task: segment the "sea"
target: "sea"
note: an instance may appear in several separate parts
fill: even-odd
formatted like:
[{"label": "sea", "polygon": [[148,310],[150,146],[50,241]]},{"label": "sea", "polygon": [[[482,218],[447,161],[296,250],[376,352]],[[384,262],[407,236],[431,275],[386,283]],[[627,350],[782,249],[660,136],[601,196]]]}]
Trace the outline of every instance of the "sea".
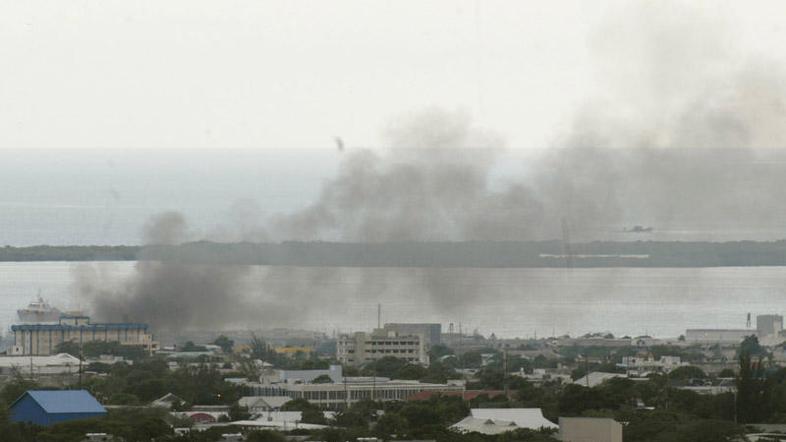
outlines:
[{"label": "sea", "polygon": [[[262,318],[253,324],[223,324],[227,327],[260,327],[289,325],[327,332],[367,330],[375,326],[379,307],[384,322],[438,322],[457,331],[528,337],[608,331],[617,335],[679,336],[687,328],[704,327],[745,328],[748,314],[786,313],[786,267],[702,268],[492,269],[419,269],[393,268],[297,269],[282,273],[268,267],[255,267],[248,275],[256,289],[249,293],[263,305],[280,301],[270,297],[287,297],[286,277],[308,279],[313,271],[330,276],[328,289],[307,284],[292,284],[302,302],[292,302],[298,323],[280,324],[273,318]],[[141,230],[153,214],[176,210],[186,217],[192,237],[220,237],[221,232],[237,230],[233,223],[252,223],[277,213],[286,213],[304,207],[316,198],[325,182],[337,174],[344,154],[334,148],[287,150],[103,150],[0,150],[0,246],[141,244]],[[60,308],[89,310],[74,280],[84,266],[100,266],[119,281],[133,277],[136,263],[0,262],[0,327],[4,330],[15,321],[15,313],[39,294]],[[660,230],[635,239],[674,240],[778,239],[784,232],[760,230],[719,232],[688,227]],[[500,178],[517,171],[501,170]],[[619,239],[610,234],[600,239]]]},{"label": "sea", "polygon": [[[259,329],[287,326],[332,333],[368,330],[376,326],[379,307],[383,322],[438,322],[447,331],[452,323],[455,330],[507,337],[540,337],[568,334],[575,336],[591,332],[610,332],[616,335],[677,337],[688,328],[746,328],[748,312],[752,315],[754,328],[756,314],[786,313],[786,267],[541,269],[456,269],[348,268],[327,269],[334,278],[320,278],[321,288],[292,284],[292,295],[280,300],[281,289],[270,276],[276,269],[256,265],[248,275],[254,290],[247,294],[260,305],[288,303],[296,322],[283,323],[265,316],[262,308],[259,319],[248,323],[229,323],[221,325],[228,329],[254,328]],[[132,277],[136,271],[134,262],[86,263],[56,262],[0,262],[0,324],[5,329],[15,321],[17,309],[25,306],[39,294],[59,308],[89,310],[75,283],[76,274],[88,267],[98,266],[119,281]],[[297,278],[325,269],[289,269],[285,274]],[[451,282],[443,287],[435,286],[434,280]]]}]

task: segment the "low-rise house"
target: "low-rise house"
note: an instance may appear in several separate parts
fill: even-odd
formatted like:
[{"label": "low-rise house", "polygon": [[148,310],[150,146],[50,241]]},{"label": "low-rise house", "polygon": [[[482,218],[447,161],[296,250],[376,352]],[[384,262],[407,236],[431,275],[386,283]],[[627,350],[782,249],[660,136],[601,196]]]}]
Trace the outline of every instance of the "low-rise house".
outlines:
[{"label": "low-rise house", "polygon": [[239,405],[248,409],[251,414],[255,414],[270,411],[278,411],[288,402],[292,400],[289,396],[246,396],[241,398],[238,402]]},{"label": "low-rise house", "polygon": [[121,438],[113,436],[112,434],[104,433],[86,433],[84,439],[80,442],[122,442]]},{"label": "low-rise house", "polygon": [[94,363],[99,364],[114,365],[114,364],[122,362],[129,365],[133,365],[133,360],[127,360],[122,356],[110,355],[102,354],[97,357],[85,358],[84,363],[85,365],[94,364]]},{"label": "low-rise house", "polygon": [[610,418],[567,417],[559,417],[559,439],[563,442],[622,442],[622,425]]},{"label": "low-rise house", "polygon": [[527,373],[522,369],[518,372],[513,372],[509,374],[523,378],[532,383],[537,385],[545,382],[556,381],[563,383],[571,383],[572,381],[570,374],[566,373],[562,373],[555,370],[551,371],[540,368],[538,369],[534,369],[532,373]]},{"label": "low-rise house", "polygon": [[616,373],[596,372],[592,372],[580,378],[573,381],[573,384],[579,385],[591,388],[600,385],[604,382],[611,379],[618,378],[625,378],[629,377],[626,374]]},{"label": "low-rise house", "polygon": [[167,393],[167,394],[151,402],[150,406],[168,409],[172,409],[174,405],[179,404],[185,402],[181,398],[176,395],[172,393]]},{"label": "low-rise house", "polygon": [[0,374],[7,375],[11,375],[17,373],[25,375],[54,375],[75,373],[79,373],[80,360],[68,353],[60,353],[55,355],[43,356],[0,356]]},{"label": "low-rise house", "polygon": [[483,434],[491,435],[503,433],[520,429],[527,429],[537,431],[543,429],[558,429],[558,426],[544,417],[540,408],[489,408],[485,409],[470,409],[471,414],[457,423],[451,426],[450,429],[461,433],[470,433],[475,432]]},{"label": "low-rise house", "polygon": [[29,390],[13,402],[9,408],[9,417],[12,422],[27,422],[42,426],[47,426],[62,422],[106,416],[107,411],[90,393],[85,390]]},{"label": "low-rise house", "polygon": [[623,356],[620,364],[617,364],[618,367],[625,369],[628,375],[641,376],[651,373],[668,373],[679,367],[690,365],[688,363],[682,362],[680,356],[661,356],[657,361],[651,353],[644,356]]}]

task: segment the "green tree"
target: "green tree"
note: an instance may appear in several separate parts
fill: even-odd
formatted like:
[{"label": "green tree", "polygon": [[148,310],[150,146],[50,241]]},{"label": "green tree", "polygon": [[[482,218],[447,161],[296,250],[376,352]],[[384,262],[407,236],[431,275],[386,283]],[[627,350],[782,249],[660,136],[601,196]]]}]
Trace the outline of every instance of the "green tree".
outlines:
[{"label": "green tree", "polygon": [[668,375],[670,379],[676,380],[699,379],[703,379],[707,377],[706,373],[698,367],[692,366],[682,366],[670,372]]},{"label": "green tree", "polygon": [[323,425],[327,423],[322,410],[316,405],[305,399],[299,398],[288,402],[281,407],[283,411],[301,411],[301,421],[304,423],[319,424]]},{"label": "green tree", "polygon": [[230,406],[229,413],[229,417],[231,421],[236,421],[248,419],[250,416],[250,414],[247,407],[240,406],[238,403],[234,403]]},{"label": "green tree", "polygon": [[230,339],[224,335],[219,335],[213,342],[214,345],[221,347],[222,351],[227,354],[231,353],[233,349],[234,345],[234,341]]},{"label": "green tree", "polygon": [[55,353],[66,353],[78,358],[83,354],[80,348],[79,344],[73,341],[64,341],[55,346]]},{"label": "green tree", "polygon": [[188,341],[180,347],[180,351],[187,352],[203,352],[207,350],[206,347],[197,345],[192,341]]},{"label": "green tree", "polygon": [[767,408],[769,404],[769,395],[766,388],[767,384],[763,379],[763,371],[761,360],[755,363],[752,360],[750,354],[743,352],[739,358],[740,368],[736,383],[737,389],[737,415],[739,423],[750,423],[762,421],[768,413]]},{"label": "green tree", "polygon": [[246,437],[246,442],[286,442],[287,438],[281,433],[269,430],[257,430],[249,433]]},{"label": "green tree", "polygon": [[717,377],[722,378],[733,378],[735,377],[735,373],[733,369],[729,368],[725,368],[718,373]]},{"label": "green tree", "polygon": [[741,355],[746,354],[750,357],[762,356],[762,355],[766,354],[766,350],[761,347],[759,343],[758,339],[756,335],[752,335],[744,338],[740,345],[738,354]]},{"label": "green tree", "polygon": [[8,411],[7,407],[3,404],[0,404],[0,434],[2,437],[3,441],[10,442],[22,442],[22,436],[18,426],[10,422]]},{"label": "green tree", "polygon": [[312,383],[316,384],[320,384],[333,383],[332,377],[331,379],[329,375],[324,374],[317,377],[312,380]]},{"label": "green tree", "polygon": [[18,372],[16,372],[10,381],[4,385],[0,394],[0,398],[2,401],[1,407],[4,404],[9,405],[27,391],[35,389],[39,387],[37,383],[25,378]]}]

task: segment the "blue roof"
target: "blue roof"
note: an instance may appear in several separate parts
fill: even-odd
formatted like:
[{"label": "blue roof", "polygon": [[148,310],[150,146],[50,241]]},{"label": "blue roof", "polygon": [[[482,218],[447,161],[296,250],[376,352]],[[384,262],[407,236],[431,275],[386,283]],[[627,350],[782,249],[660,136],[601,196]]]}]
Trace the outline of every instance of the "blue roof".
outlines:
[{"label": "blue roof", "polygon": [[106,409],[86,390],[30,390],[15,401],[15,403],[22,399],[27,394],[40,405],[47,413],[106,413]]}]

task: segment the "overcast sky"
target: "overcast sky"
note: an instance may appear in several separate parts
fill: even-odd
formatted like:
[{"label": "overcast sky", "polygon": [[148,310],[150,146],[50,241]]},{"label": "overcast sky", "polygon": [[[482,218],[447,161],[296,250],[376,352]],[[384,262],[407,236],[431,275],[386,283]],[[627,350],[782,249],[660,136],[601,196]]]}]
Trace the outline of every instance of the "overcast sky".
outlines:
[{"label": "overcast sky", "polygon": [[[604,94],[609,82],[645,82],[653,60],[670,69],[721,72],[747,60],[764,56],[780,64],[786,44],[786,2],[673,2],[529,1],[418,1],[107,0],[0,0],[0,147],[331,147],[336,134],[352,146],[376,146],[385,125],[399,116],[433,106],[466,111],[480,125],[501,133],[510,147],[549,147],[586,99]],[[668,38],[675,22],[681,39],[692,28],[702,43],[685,42],[691,50],[708,54],[693,65],[683,56],[660,52],[657,39]],[[642,38],[642,28],[650,22],[665,23],[653,37]]]}]

